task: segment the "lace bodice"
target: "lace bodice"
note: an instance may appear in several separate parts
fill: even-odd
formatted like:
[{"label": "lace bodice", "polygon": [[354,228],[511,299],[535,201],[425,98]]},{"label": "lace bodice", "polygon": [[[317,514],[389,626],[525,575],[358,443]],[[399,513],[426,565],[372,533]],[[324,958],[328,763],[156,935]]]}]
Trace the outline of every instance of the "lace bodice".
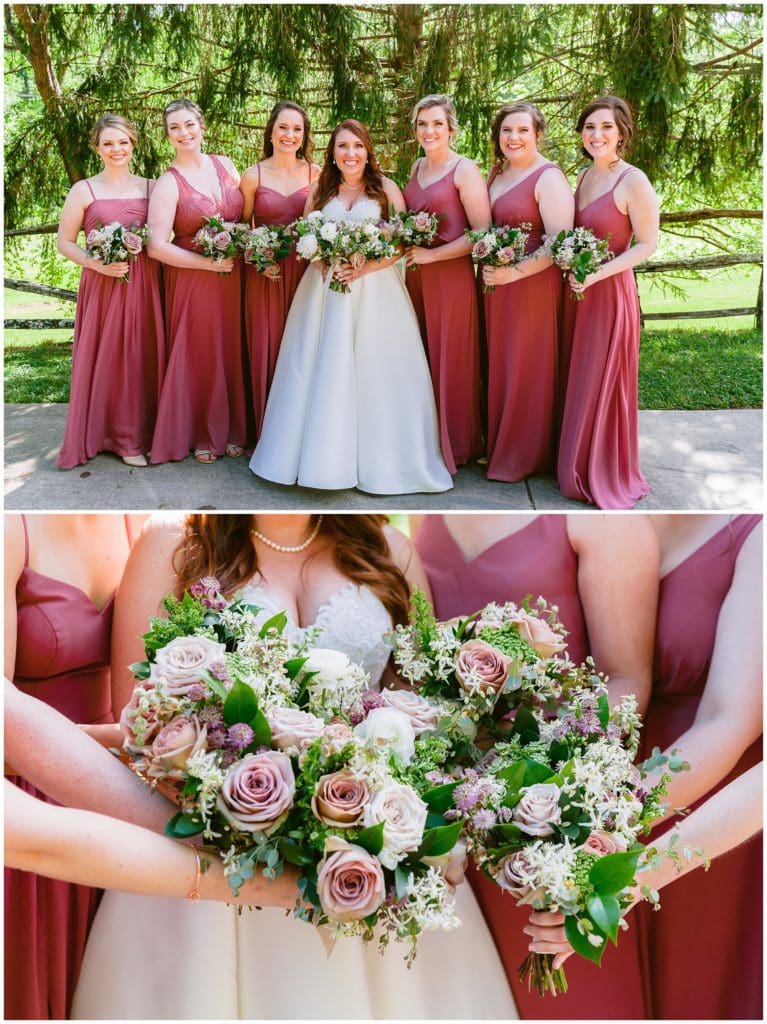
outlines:
[{"label": "lace bodice", "polygon": [[[392,649],[383,637],[392,627],[390,616],[382,602],[369,588],[351,583],[335,593],[321,607],[312,626],[300,627],[288,618],[285,634],[300,643],[309,629],[320,630],[314,646],[340,650],[369,674],[371,687],[377,690]],[[250,582],[242,588],[241,595],[244,600],[263,609],[258,618],[265,620],[283,610],[283,604],[260,585]]]},{"label": "lace bodice", "polygon": [[344,220],[357,223],[368,220],[379,220],[381,216],[381,206],[376,200],[369,198],[360,199],[354,203],[351,209],[347,209],[338,197],[334,197],[321,209],[323,221],[334,220]]}]

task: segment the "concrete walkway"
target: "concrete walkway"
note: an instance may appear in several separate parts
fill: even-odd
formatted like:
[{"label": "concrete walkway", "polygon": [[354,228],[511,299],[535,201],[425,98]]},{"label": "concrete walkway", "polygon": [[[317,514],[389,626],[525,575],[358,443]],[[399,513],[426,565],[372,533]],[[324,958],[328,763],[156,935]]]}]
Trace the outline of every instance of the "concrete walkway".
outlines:
[{"label": "concrete walkway", "polygon": [[[5,509],[226,510],[247,509],[324,510],[480,510],[582,509],[588,506],[562,498],[552,477],[535,477],[514,485],[486,480],[483,468],[475,463],[461,468],[452,491],[438,495],[370,496],[354,490],[328,492],[266,483],[249,472],[246,459],[220,458],[213,466],[198,465],[194,460],[143,469],[132,469],[112,455],[101,455],[83,466],[66,472],[56,469],[55,459],[64,429],[66,406],[62,404],[5,406]],[[653,490],[638,506],[641,511],[682,509],[760,511],[762,500],[762,410],[726,411],[643,411],[639,419],[642,468]]]}]

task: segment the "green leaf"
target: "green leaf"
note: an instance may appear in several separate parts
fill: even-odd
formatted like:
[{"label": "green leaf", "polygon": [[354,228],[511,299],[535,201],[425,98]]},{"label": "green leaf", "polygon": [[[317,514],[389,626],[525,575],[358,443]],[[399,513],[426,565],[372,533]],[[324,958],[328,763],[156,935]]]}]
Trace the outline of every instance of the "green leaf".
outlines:
[{"label": "green leaf", "polygon": [[209,671],[205,670],[201,675],[202,679],[205,684],[212,692],[216,696],[223,701],[227,699],[228,692],[224,684],[221,680],[214,676]]},{"label": "green leaf", "polygon": [[271,629],[275,629],[280,635],[284,630],[287,623],[287,617],[285,612],[281,611],[273,616],[264,623],[259,633],[259,638],[265,638]]},{"label": "green leaf", "polygon": [[591,921],[589,917],[585,916],[586,923],[592,927],[590,933],[600,936],[603,940],[599,946],[592,945],[586,936],[579,931],[576,917],[568,914],[565,918],[565,932],[568,940],[576,953],[596,964],[600,964],[606,945],[605,937],[597,926]]},{"label": "green leaf", "polygon": [[313,856],[297,843],[293,840],[283,837],[278,840],[278,848],[284,859],[289,862],[297,866],[304,866],[313,863]]},{"label": "green leaf", "polygon": [[272,741],[271,729],[265,716],[261,710],[257,709],[256,713],[248,724],[250,725],[254,733],[254,739],[251,745],[253,749],[260,746],[270,746]]},{"label": "green leaf", "polygon": [[437,812],[430,811],[427,813],[426,826],[429,829],[438,827],[447,824],[447,821],[443,815]]},{"label": "green leaf", "polygon": [[553,773],[550,767],[534,760],[526,757],[524,760],[525,768],[524,779],[523,786],[530,786],[539,783],[546,782],[551,779]]},{"label": "green leaf", "polygon": [[225,723],[230,726],[237,723],[250,723],[258,711],[258,703],[254,692],[251,687],[236,679],[224,702],[222,712]]},{"label": "green leaf", "polygon": [[453,807],[453,794],[459,782],[441,784],[428,791],[423,795],[423,799],[431,810],[441,813]]},{"label": "green leaf", "polygon": [[521,844],[523,839],[523,834],[517,825],[510,822],[494,826],[492,832],[493,836],[502,838],[508,843],[513,843],[517,842]]},{"label": "green leaf", "polygon": [[189,814],[182,812],[177,812],[170,820],[166,826],[165,830],[165,834],[174,838],[181,839],[190,837],[199,834],[204,828],[204,824],[200,816],[195,814]]},{"label": "green leaf", "polygon": [[601,695],[597,701],[598,710],[597,711],[597,717],[603,729],[606,729],[609,723],[610,711],[608,697],[605,695]]},{"label": "green leaf", "polygon": [[600,894],[617,893],[633,882],[638,860],[638,855],[633,853],[613,853],[600,858],[592,866],[589,873],[589,881]]},{"label": "green leaf", "polygon": [[621,912],[619,903],[614,894],[594,892],[586,898],[586,905],[590,915],[597,926],[610,937],[613,943],[617,945],[617,936]]},{"label": "green leaf", "polygon": [[136,662],[128,666],[129,671],[133,673],[134,676],[141,680],[149,678],[151,671],[151,665],[149,661],[139,661],[141,662]]},{"label": "green leaf", "polygon": [[569,749],[567,744],[563,741],[552,741],[549,748],[548,754],[549,758],[552,763],[563,762],[567,762],[569,757]]},{"label": "green leaf", "polygon": [[396,894],[398,899],[403,899],[407,893],[407,885],[410,873],[410,872],[399,866],[395,870],[395,880]]},{"label": "green leaf", "polygon": [[523,758],[498,773],[494,776],[504,782],[507,796],[519,790],[524,783],[525,769],[525,762]]},{"label": "green leaf", "polygon": [[197,793],[202,783],[200,779],[190,775],[186,780],[185,784],[182,790],[182,795],[192,795]]},{"label": "green leaf", "polygon": [[459,838],[463,822],[457,821],[450,824],[430,829],[425,832],[420,846],[416,854],[417,860],[426,857],[438,857],[452,850]]},{"label": "green leaf", "polygon": [[290,680],[294,680],[308,660],[308,657],[300,657],[289,659],[285,662],[285,669]]},{"label": "green leaf", "polygon": [[373,855],[377,855],[383,847],[383,838],[385,822],[380,822],[375,825],[367,827],[360,832],[354,842]]},{"label": "green leaf", "polygon": [[512,735],[518,735],[523,743],[533,742],[539,738],[539,728],[534,716],[530,710],[524,706],[519,708],[515,716],[512,729]]}]

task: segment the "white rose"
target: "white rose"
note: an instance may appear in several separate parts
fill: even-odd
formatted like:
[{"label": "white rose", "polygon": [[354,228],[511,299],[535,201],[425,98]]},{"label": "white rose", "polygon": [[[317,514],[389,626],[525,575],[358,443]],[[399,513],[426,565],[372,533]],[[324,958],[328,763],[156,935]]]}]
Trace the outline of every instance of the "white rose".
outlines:
[{"label": "white rose", "polygon": [[427,806],[412,787],[392,781],[383,789],[373,795],[364,812],[364,823],[367,828],[384,821],[383,847],[377,856],[383,865],[393,870],[408,852],[415,851],[421,844],[428,811]]},{"label": "white rose", "polygon": [[385,746],[391,749],[402,764],[409,764],[415,752],[415,731],[407,714],[395,708],[381,707],[372,710],[363,721],[355,727],[354,733],[361,738],[367,747]]},{"label": "white rose", "polygon": [[552,835],[554,831],[551,824],[558,824],[561,820],[561,812],[558,804],[560,793],[559,787],[552,783],[538,783],[525,788],[523,797],[515,807],[512,813],[512,821],[526,834],[540,837]]},{"label": "white rose", "polygon": [[338,227],[334,222],[329,221],[321,226],[320,233],[321,237],[326,241],[333,242],[336,238],[338,234]]},{"label": "white rose", "polygon": [[173,696],[184,696],[193,685],[201,681],[203,672],[216,662],[224,659],[225,645],[203,637],[177,637],[166,646],[157,651],[155,661],[151,666],[150,680],[164,679],[169,694]]},{"label": "white rose", "polygon": [[423,732],[435,730],[439,721],[443,714],[443,709],[438,705],[433,704],[428,700],[410,691],[385,689],[380,692],[380,697],[384,702],[385,706],[402,711],[408,716],[416,736],[420,736]]},{"label": "white rose", "polygon": [[322,221],[322,212],[319,210],[314,210],[308,214],[306,219],[311,221],[320,222]]},{"label": "white rose", "polygon": [[296,249],[299,255],[305,259],[309,259],[317,253],[318,245],[317,237],[313,234],[307,234],[300,237],[296,244]]},{"label": "white rose", "polygon": [[366,222],[363,226],[363,230],[368,236],[372,238],[378,235],[378,229],[377,225],[371,222]]},{"label": "white rose", "polygon": [[271,730],[273,745],[284,751],[295,749],[299,750],[308,747],[314,739],[322,735],[325,728],[324,722],[316,716],[296,708],[275,706],[266,710],[265,714]]},{"label": "white rose", "polygon": [[308,689],[311,695],[319,697],[322,691],[333,693],[339,690],[350,675],[352,667],[348,658],[344,653],[330,649],[317,648],[311,651],[303,667],[305,674],[310,672],[317,673],[309,680]]}]

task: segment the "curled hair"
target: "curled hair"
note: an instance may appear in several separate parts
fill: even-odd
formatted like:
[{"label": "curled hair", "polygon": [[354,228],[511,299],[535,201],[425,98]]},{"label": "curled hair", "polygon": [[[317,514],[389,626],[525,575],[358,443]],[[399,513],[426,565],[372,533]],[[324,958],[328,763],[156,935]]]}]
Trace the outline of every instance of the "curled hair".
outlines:
[{"label": "curled hair", "polygon": [[491,139],[495,158],[498,163],[502,163],[505,159],[500,143],[500,136],[503,123],[506,117],[519,113],[525,113],[530,116],[534,129],[538,137],[547,130],[548,126],[544,116],[537,106],[524,100],[504,105],[496,113],[491,126]]},{"label": "curled hair", "polygon": [[[580,134],[583,130],[585,123],[594,112],[600,109],[609,109],[613,114],[620,136],[616,149],[618,159],[623,159],[630,146],[634,131],[634,118],[628,103],[620,97],[607,95],[593,101],[584,108],[579,117],[576,126],[576,131]],[[594,159],[582,145],[580,152],[589,159]]]},{"label": "curled hair", "polygon": [[334,162],[334,150],[338,134],[344,130],[350,131],[362,141],[366,148],[367,160],[363,173],[363,179],[366,195],[379,202],[383,217],[388,216],[389,200],[383,188],[383,175],[374,152],[372,139],[368,130],[362,123],[354,119],[347,119],[338,124],[334,129],[327,144],[324,161],[317,183],[314,204],[314,209],[321,209],[334,197],[338,195],[342,177],[341,171]]},{"label": "curled hair", "polygon": [[[251,536],[255,517],[244,514],[191,514],[186,518],[184,535],[173,556],[173,567],[178,577],[177,592],[181,593],[204,576],[216,576],[224,596],[230,597],[259,573],[257,552]],[[409,606],[409,586],[404,575],[392,559],[383,529],[387,521],[384,515],[347,515],[324,515],[320,535],[329,545],[334,564],[338,570],[352,582],[369,588],[381,601],[395,624],[407,622]]]},{"label": "curled hair", "polygon": [[133,146],[137,146],[138,138],[136,129],[133,123],[126,117],[109,113],[105,113],[96,122],[91,130],[89,139],[90,145],[93,150],[97,150],[101,134],[106,129],[112,128],[124,131],[130,140]]},{"label": "curled hair", "polygon": [[279,101],[272,109],[265,127],[263,145],[262,158],[268,158],[273,155],[274,149],[272,138],[272,132],[279,116],[284,110],[292,110],[300,114],[303,122],[303,135],[301,145],[297,151],[297,157],[311,162],[314,146],[314,141],[312,136],[310,119],[306,111],[298,104],[292,101]]},{"label": "curled hair", "polygon": [[205,128],[204,116],[200,107],[190,99],[182,97],[167,104],[163,111],[163,126],[167,136],[168,128],[168,119],[172,113],[182,110],[187,110],[193,113],[202,128]]},{"label": "curled hair", "polygon": [[418,116],[421,110],[431,108],[437,106],[441,106],[445,111],[447,121],[449,130],[451,136],[457,136],[459,132],[459,126],[455,107],[450,97],[444,94],[431,94],[421,98],[415,105],[411,114],[411,122],[414,129],[416,128]]}]

